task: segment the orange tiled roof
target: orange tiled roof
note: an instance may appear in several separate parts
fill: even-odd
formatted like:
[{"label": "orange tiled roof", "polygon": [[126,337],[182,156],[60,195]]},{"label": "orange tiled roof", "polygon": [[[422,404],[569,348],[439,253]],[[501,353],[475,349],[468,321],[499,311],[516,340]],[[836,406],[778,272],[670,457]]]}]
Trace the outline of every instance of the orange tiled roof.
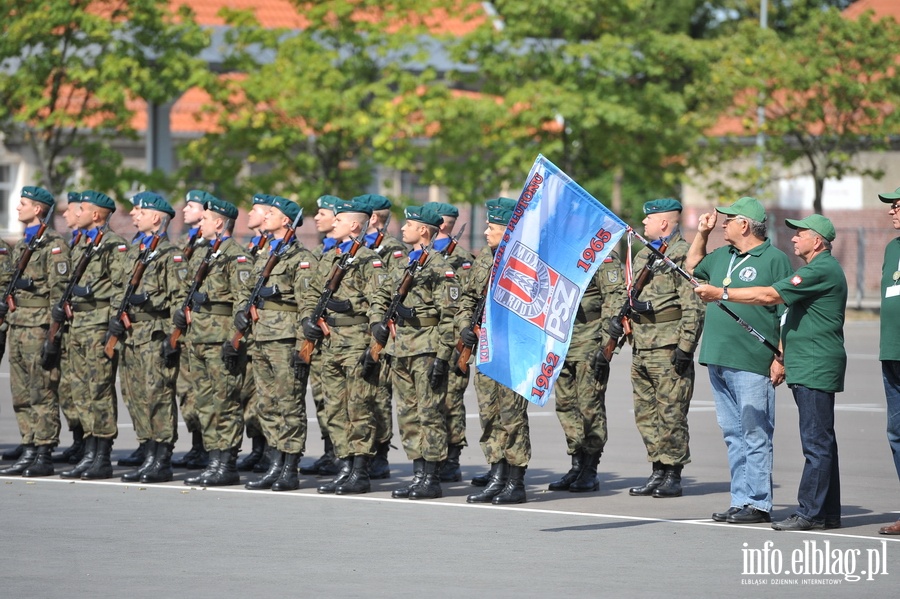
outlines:
[{"label": "orange tiled roof", "polygon": [[874,11],[876,19],[891,16],[900,23],[900,3],[895,0],[858,0],[843,11],[843,15],[848,18],[857,18],[863,13],[868,10]]}]

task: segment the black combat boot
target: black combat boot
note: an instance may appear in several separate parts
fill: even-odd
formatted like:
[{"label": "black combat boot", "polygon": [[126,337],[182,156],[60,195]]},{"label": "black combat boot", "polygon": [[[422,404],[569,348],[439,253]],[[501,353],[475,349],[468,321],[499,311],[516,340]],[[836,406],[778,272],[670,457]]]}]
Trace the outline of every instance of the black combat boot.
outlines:
[{"label": "black combat boot", "polygon": [[665,474],[665,466],[660,462],[653,462],[653,469],[652,473],[644,485],[640,487],[629,488],[629,494],[632,496],[651,496],[655,490],[663,481]]},{"label": "black combat boot", "polygon": [[147,454],[146,449],[147,442],[146,441],[139,443],[139,445],[130,455],[118,460],[117,465],[119,466],[134,467],[140,467],[145,462]]},{"label": "black combat boot", "polygon": [[462,480],[460,465],[460,458],[463,446],[461,445],[452,444],[448,446],[448,452],[447,459],[440,464],[440,482],[458,482]]},{"label": "black combat boot", "polygon": [[208,452],[209,459],[207,467],[195,476],[185,478],[184,483],[186,485],[202,485],[202,480],[206,477],[213,476],[219,467],[222,456],[220,450],[213,450]]},{"label": "black combat boot", "polygon": [[371,459],[369,465],[369,478],[373,480],[390,478],[390,469],[387,457],[390,449],[390,440],[378,444],[374,458]]},{"label": "black combat boot", "polygon": [[391,496],[394,498],[401,498],[408,499],[412,488],[420,483],[424,478],[425,460],[422,458],[417,458],[413,460],[413,478],[409,485],[393,491]]},{"label": "black combat boot", "polygon": [[269,447],[266,452],[269,460],[269,468],[264,475],[256,480],[246,483],[245,488],[253,490],[266,490],[271,489],[273,484],[280,478],[283,467],[285,454],[274,447]]},{"label": "black combat boot", "polygon": [[[309,467],[300,467],[299,473],[306,475],[326,475],[321,470],[322,468],[331,469],[335,460],[333,444],[329,436],[323,436],[324,452],[322,456],[318,459]],[[332,474],[336,474],[335,470]]]},{"label": "black combat boot", "polygon": [[209,476],[203,477],[200,481],[200,485],[208,487],[237,485],[240,481],[240,476],[236,466],[237,457],[239,446],[219,451],[219,464],[215,472]]},{"label": "black combat boot", "polygon": [[268,444],[264,436],[262,437],[264,445],[263,449],[264,449],[261,459],[253,466],[252,471],[256,473],[262,474],[267,472],[271,464],[269,459]]},{"label": "black combat boot", "polygon": [[524,481],[524,475],[528,466],[510,466],[508,480],[503,490],[492,499],[491,503],[495,505],[517,504],[526,502],[526,497]]},{"label": "black combat boot", "polygon": [[653,497],[658,498],[665,498],[678,497],[682,496],[681,473],[684,465],[678,465],[674,466],[666,466],[665,475],[662,482],[653,492]]},{"label": "black combat boot", "polygon": [[76,424],[72,429],[73,441],[72,445],[60,453],[59,455],[53,456],[52,461],[55,463],[77,463],[84,450],[84,433],[83,428],[80,424]]},{"label": "black combat boot", "polygon": [[237,463],[238,471],[245,472],[253,471],[254,467],[261,461],[264,455],[266,447],[266,443],[265,439],[262,435],[259,435],[251,437],[252,446],[251,452],[242,458]]},{"label": "black combat boot", "polygon": [[94,460],[88,469],[81,474],[81,480],[95,480],[108,479],[113,477],[113,470],[111,462],[111,455],[113,440],[109,438],[96,438],[96,454]]},{"label": "black combat boot", "polygon": [[300,485],[298,475],[298,466],[302,453],[285,453],[283,460],[283,467],[279,477],[272,485],[271,491],[291,491],[299,489]]},{"label": "black combat boot", "polygon": [[81,460],[77,463],[73,469],[66,471],[60,473],[61,478],[68,479],[74,479],[81,478],[81,476],[91,465],[95,459],[97,446],[97,438],[93,436],[89,436],[85,441],[85,449]]},{"label": "black combat boot", "polygon": [[136,482],[140,481],[142,476],[154,463],[156,459],[157,442],[152,439],[142,445],[145,455],[145,459],[137,469],[124,473],[120,479],[124,482]]},{"label": "black combat boot", "polygon": [[364,455],[356,455],[352,457],[352,468],[349,478],[335,488],[335,493],[339,495],[350,494],[363,494],[368,493],[371,489],[369,470],[369,457]]},{"label": "black combat boot", "polygon": [[601,452],[591,453],[584,452],[583,468],[575,480],[571,483],[568,490],[574,493],[599,491],[599,482],[597,478],[597,470]]},{"label": "black combat boot", "polygon": [[22,455],[25,448],[24,444],[20,444],[15,447],[0,454],[0,458],[3,460],[8,461],[18,460]]},{"label": "black combat boot", "polygon": [[426,461],[424,467],[424,477],[420,483],[412,487],[409,492],[409,499],[413,500],[422,499],[442,498],[442,489],[440,484],[439,463]]},{"label": "black combat boot", "polygon": [[467,503],[488,503],[503,490],[506,485],[509,474],[509,466],[505,459],[501,459],[498,463],[492,464],[488,477],[488,481],[483,490],[478,493],[467,496]]},{"label": "black combat boot", "polygon": [[52,445],[40,445],[36,447],[36,454],[34,460],[21,475],[25,477],[39,477],[50,476],[55,474],[52,458]]},{"label": "black combat boot", "polygon": [[571,468],[562,478],[549,484],[548,489],[552,491],[564,491],[569,490],[570,485],[577,479],[583,467],[583,459],[584,455],[582,450],[578,449],[571,457]]},{"label": "black combat boot", "polygon": [[473,477],[470,483],[473,486],[480,487],[484,487],[488,485],[490,481],[491,475],[491,470],[489,470],[482,474]]},{"label": "black combat boot", "polygon": [[335,493],[337,487],[344,483],[349,477],[352,471],[353,461],[351,455],[346,458],[339,458],[334,461],[340,465],[340,469],[334,479],[319,486],[317,490],[319,494],[330,494]]},{"label": "black combat boot", "polygon": [[[189,463],[195,463],[205,452],[203,447],[202,432],[198,431],[192,431],[192,448],[180,458],[174,458],[172,461],[172,466],[175,467],[186,468]],[[207,453],[207,466],[208,464],[209,457]]]},{"label": "black combat boot", "polygon": [[149,468],[142,473],[140,479],[140,483],[157,483],[168,482],[173,479],[173,473],[171,463],[173,444],[157,442],[156,444],[154,460]]},{"label": "black combat boot", "polygon": [[22,446],[24,448],[20,456],[14,464],[0,471],[0,475],[7,476],[15,476],[22,475],[25,471],[34,461],[37,454],[37,450],[34,444],[26,444]]}]

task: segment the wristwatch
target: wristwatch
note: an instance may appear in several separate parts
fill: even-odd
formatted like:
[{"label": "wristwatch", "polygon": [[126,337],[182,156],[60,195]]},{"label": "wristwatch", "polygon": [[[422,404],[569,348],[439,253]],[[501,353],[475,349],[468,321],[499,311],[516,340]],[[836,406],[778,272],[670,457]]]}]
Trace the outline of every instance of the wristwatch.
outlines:
[{"label": "wristwatch", "polygon": [[728,286],[724,287],[723,288],[722,300],[728,300],[728,291],[727,287]]}]

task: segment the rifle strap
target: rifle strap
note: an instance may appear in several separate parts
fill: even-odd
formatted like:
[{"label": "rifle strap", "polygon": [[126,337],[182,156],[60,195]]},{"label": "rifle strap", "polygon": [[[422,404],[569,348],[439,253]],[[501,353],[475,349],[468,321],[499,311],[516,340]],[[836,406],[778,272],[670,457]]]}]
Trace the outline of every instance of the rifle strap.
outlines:
[{"label": "rifle strap", "polygon": [[230,303],[206,303],[198,307],[195,312],[224,316],[231,316],[233,313],[233,305]]},{"label": "rifle strap", "polygon": [[657,313],[642,313],[634,312],[631,316],[633,323],[640,324],[658,324],[676,321],[682,319],[682,310],[679,308],[671,308]]},{"label": "rifle strap", "polygon": [[412,317],[414,318],[404,319],[398,324],[399,326],[421,328],[437,326],[440,321],[437,317],[430,317],[420,318]]},{"label": "rifle strap", "polygon": [[268,299],[266,299],[258,309],[260,312],[265,311],[295,312],[299,312],[299,309],[297,305],[292,303],[280,302]]},{"label": "rifle strap", "polygon": [[363,315],[357,316],[333,316],[329,315],[325,317],[325,322],[330,326],[335,327],[350,326],[362,324],[368,324],[369,318]]}]

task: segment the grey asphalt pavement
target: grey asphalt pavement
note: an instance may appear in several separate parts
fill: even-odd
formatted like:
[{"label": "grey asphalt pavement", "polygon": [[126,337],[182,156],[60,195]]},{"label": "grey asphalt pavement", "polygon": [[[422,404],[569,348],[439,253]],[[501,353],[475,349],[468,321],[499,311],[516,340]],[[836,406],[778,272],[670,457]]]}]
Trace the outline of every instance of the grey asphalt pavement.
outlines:
[{"label": "grey asphalt pavement", "polygon": [[[838,395],[836,425],[842,472],[843,528],[805,533],[776,532],[767,525],[740,526],[712,523],[709,515],[730,505],[727,462],[705,369],[699,366],[690,416],[692,463],[685,468],[685,496],[676,499],[630,498],[627,489],[646,479],[650,469],[631,414],[628,349],[614,359],[608,398],[609,442],[600,464],[600,492],[581,495],[546,491],[546,485],[568,469],[569,459],[552,404],[530,410],[534,456],[526,477],[529,502],[515,507],[476,506],[465,503],[469,478],[487,468],[477,442],[480,432],[473,388],[467,394],[469,444],[462,454],[464,482],[444,485],[444,499],[431,501],[393,500],[389,493],[410,478],[411,466],[399,449],[391,451],[392,479],[373,482],[373,492],[360,498],[317,495],[318,478],[301,476],[301,490],[287,493],[191,488],[181,483],[187,472],[176,470],[176,481],[162,485],[138,485],[109,481],[90,482],[0,477],[0,597],[221,597],[279,595],[293,597],[377,597],[422,594],[432,597],[599,597],[657,597],[671,593],[691,597],[891,596],[900,578],[900,539],[877,535],[878,528],[900,518],[900,488],[885,437],[884,397],[877,358],[878,320],[847,321],[848,390]],[[793,509],[803,459],[797,431],[797,413],[788,388],[778,388],[775,449],[775,518],[786,517]],[[18,443],[4,363],[0,367],[0,451]],[[130,453],[137,444],[123,406],[114,457]],[[315,420],[311,419],[306,462],[318,456],[322,449]],[[190,439],[182,425],[177,451],[187,451]]]}]

